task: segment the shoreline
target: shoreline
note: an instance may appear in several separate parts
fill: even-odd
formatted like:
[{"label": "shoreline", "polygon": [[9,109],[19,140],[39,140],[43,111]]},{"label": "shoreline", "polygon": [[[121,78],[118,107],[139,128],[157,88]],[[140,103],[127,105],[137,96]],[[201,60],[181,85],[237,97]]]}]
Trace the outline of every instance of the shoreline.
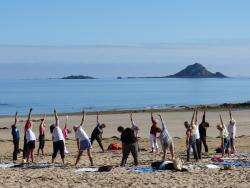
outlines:
[{"label": "shoreline", "polygon": [[[98,110],[90,111],[85,111],[86,115],[94,115],[98,112],[101,114],[105,115],[112,114],[121,114],[134,113],[138,113],[155,112],[153,113],[160,112],[187,112],[192,111],[196,108],[197,108],[202,111],[206,108],[207,110],[214,111],[224,111],[228,109],[229,107],[233,110],[237,109],[240,110],[250,110],[250,102],[244,102],[240,103],[230,103],[216,104],[212,104],[204,105],[206,104],[194,105],[184,105],[167,107],[157,108],[147,108],[127,109],[114,109],[104,110],[96,111]],[[77,112],[66,112],[58,113],[58,115],[63,116],[68,115],[72,116],[75,115],[79,115],[83,112],[79,111],[75,111]],[[0,118],[4,118],[13,117],[13,115],[0,115]],[[43,114],[45,114],[43,113],[39,113],[37,114],[33,114],[33,116],[39,116]],[[47,115],[48,116],[53,116],[53,113],[45,113]],[[19,115],[19,117],[24,117],[27,115]]]}]

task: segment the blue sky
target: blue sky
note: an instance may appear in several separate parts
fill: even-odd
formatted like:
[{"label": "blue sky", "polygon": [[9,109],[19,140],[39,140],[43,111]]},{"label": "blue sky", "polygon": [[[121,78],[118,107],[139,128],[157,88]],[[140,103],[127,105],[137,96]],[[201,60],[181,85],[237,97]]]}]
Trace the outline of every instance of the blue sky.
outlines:
[{"label": "blue sky", "polygon": [[10,77],[14,76],[20,78],[61,76],[67,74],[85,74],[97,76],[109,76],[162,75],[171,74],[191,63],[199,62],[207,66],[212,71],[221,71],[229,75],[236,76],[241,75],[250,77],[250,10],[250,1],[244,0],[212,0],[208,1],[192,0],[177,0],[173,1],[159,0],[155,1],[149,0],[109,0],[103,1],[91,0],[76,0],[72,1],[64,0],[43,0],[39,1],[25,0],[9,0],[0,2],[0,77]]}]

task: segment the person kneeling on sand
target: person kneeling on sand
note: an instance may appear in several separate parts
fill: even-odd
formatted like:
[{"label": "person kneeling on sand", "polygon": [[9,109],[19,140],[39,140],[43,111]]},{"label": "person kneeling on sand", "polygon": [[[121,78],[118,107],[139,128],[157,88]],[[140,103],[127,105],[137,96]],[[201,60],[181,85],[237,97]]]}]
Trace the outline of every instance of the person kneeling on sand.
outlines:
[{"label": "person kneeling on sand", "polygon": [[222,157],[224,157],[224,154],[227,153],[228,153],[228,157],[229,155],[229,134],[227,129],[223,122],[222,117],[223,116],[219,115],[220,117],[220,122],[222,123],[217,125],[217,129],[218,129],[220,133],[221,143],[221,147]]},{"label": "person kneeling on sand", "polygon": [[122,157],[121,166],[124,167],[127,161],[127,159],[130,153],[130,151],[134,159],[134,165],[137,166],[138,164],[138,145],[137,138],[135,136],[134,132],[131,128],[127,128],[125,129],[121,126],[117,129],[120,134],[121,132],[122,150]]},{"label": "person kneeling on sand", "polygon": [[75,163],[75,167],[77,165],[79,161],[81,156],[82,156],[83,151],[87,150],[87,153],[92,167],[93,165],[93,160],[91,154],[91,143],[88,136],[82,127],[85,119],[85,114],[83,110],[83,113],[82,120],[79,126],[74,126],[73,128],[75,132],[75,136],[77,143],[78,151],[78,155]]},{"label": "person kneeling on sand", "polygon": [[54,163],[54,161],[57,155],[58,151],[60,151],[61,158],[64,165],[65,152],[64,154],[64,138],[61,128],[59,126],[59,121],[58,116],[55,108],[54,110],[55,122],[52,133],[53,146],[52,163]]},{"label": "person kneeling on sand", "polygon": [[169,133],[163,120],[161,115],[159,115],[162,125],[162,128],[160,133],[160,137],[159,137],[161,142],[163,153],[163,161],[165,161],[167,152],[168,148],[169,149],[171,154],[171,158],[173,161],[174,157],[174,147],[173,140]]}]

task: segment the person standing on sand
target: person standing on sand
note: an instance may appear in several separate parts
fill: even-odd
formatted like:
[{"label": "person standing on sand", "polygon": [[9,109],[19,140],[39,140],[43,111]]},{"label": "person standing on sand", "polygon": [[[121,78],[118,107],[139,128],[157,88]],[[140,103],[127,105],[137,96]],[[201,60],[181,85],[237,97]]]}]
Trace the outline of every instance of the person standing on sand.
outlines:
[{"label": "person standing on sand", "polygon": [[133,119],[133,115],[131,112],[130,117],[130,119],[132,127],[131,128],[134,132],[135,134],[135,136],[138,140],[138,133],[140,129],[139,128],[135,123]]},{"label": "person standing on sand", "polygon": [[68,137],[69,130],[68,129],[68,116],[66,116],[65,126],[64,127],[62,131],[63,132],[64,140],[64,145],[65,149],[63,150],[65,150],[65,154],[68,154],[69,153],[66,147],[66,141]]},{"label": "person standing on sand", "polygon": [[208,127],[209,127],[209,123],[207,122],[206,121],[206,110],[205,108],[203,115],[202,121],[199,126],[200,142],[201,142],[200,149],[201,153],[202,151],[202,144],[203,144],[205,149],[205,153],[208,153],[208,148],[206,140],[207,136],[206,132]]},{"label": "person standing on sand", "polygon": [[229,152],[229,141],[230,143],[228,131],[224,123],[223,122],[222,117],[223,116],[219,115],[221,124],[218,124],[217,127],[218,131],[219,129],[221,141],[221,145],[222,157],[224,157],[224,154],[227,153],[228,153],[228,157],[230,155]]},{"label": "person standing on sand", "polygon": [[89,158],[92,167],[93,165],[93,160],[91,154],[91,143],[88,136],[84,130],[83,128],[83,124],[85,120],[85,114],[83,110],[82,119],[82,120],[79,126],[74,126],[73,128],[75,132],[75,137],[77,142],[78,152],[77,158],[75,163],[75,167],[77,165],[83,153],[83,151],[87,150],[87,154]]},{"label": "person standing on sand", "polygon": [[13,139],[14,150],[13,153],[13,162],[17,161],[17,156],[19,152],[19,146],[20,134],[18,129],[17,128],[18,114],[16,111],[15,117],[15,121],[13,125],[11,126],[12,130],[11,132]]},{"label": "person standing on sand", "polygon": [[100,124],[99,119],[99,114],[97,111],[97,125],[94,129],[91,135],[91,146],[95,140],[97,141],[99,145],[102,150],[102,152],[105,152],[102,144],[102,139],[103,129],[107,126],[104,123]]},{"label": "person standing on sand", "polygon": [[165,124],[163,120],[161,115],[158,115],[161,121],[162,125],[162,127],[159,138],[160,138],[161,143],[163,152],[163,161],[167,160],[166,159],[167,150],[169,149],[171,154],[171,159],[173,160],[175,158],[174,151],[174,147],[173,140],[167,129]]},{"label": "person standing on sand", "polygon": [[35,134],[32,130],[32,126],[33,127],[31,123],[29,128],[28,126],[28,128],[25,135],[26,135],[27,145],[27,149],[28,153],[27,157],[27,161],[29,164],[29,162],[30,157],[33,164],[34,160],[34,154],[35,144],[36,138]]},{"label": "person standing on sand", "polygon": [[53,146],[52,163],[54,163],[54,161],[57,155],[58,151],[60,151],[60,153],[63,164],[65,163],[64,158],[65,158],[64,147],[64,138],[61,128],[59,126],[59,120],[56,109],[54,109],[55,122],[52,134]]},{"label": "person standing on sand", "polygon": [[45,120],[46,116],[44,114],[41,120],[41,122],[39,126],[39,146],[37,152],[38,157],[39,155],[40,149],[42,153],[42,156],[44,156],[44,152],[45,140],[45,128],[46,130]]},{"label": "person standing on sand", "polygon": [[159,127],[157,125],[157,121],[158,123],[157,118],[156,120],[153,116],[153,114],[151,111],[151,119],[152,125],[150,131],[150,138],[151,152],[149,153],[154,153],[154,152],[158,153],[158,147],[159,149],[157,142],[157,132],[159,132]]},{"label": "person standing on sand", "polygon": [[131,128],[127,128],[124,130],[125,129],[121,126],[119,126],[117,130],[121,135],[122,149],[122,159],[121,164],[120,166],[124,167],[126,165],[127,159],[130,153],[130,151],[134,159],[134,165],[137,166],[138,164],[138,144],[137,139],[134,132]]},{"label": "person standing on sand", "polygon": [[201,142],[199,130],[198,121],[198,109],[196,109],[195,112],[195,121],[192,123],[190,124],[195,127],[194,133],[196,138],[196,145],[198,157],[200,159],[202,159],[201,148]]},{"label": "person standing on sand", "polygon": [[233,119],[230,107],[229,109],[230,121],[228,125],[228,130],[230,142],[230,154],[235,154],[236,152],[235,144],[236,132],[236,121]]},{"label": "person standing on sand", "polygon": [[194,157],[197,163],[198,160],[198,157],[196,141],[196,137],[195,133],[196,131],[196,127],[194,123],[194,119],[196,112],[197,111],[194,111],[191,122],[191,125],[189,125],[187,121],[185,122],[184,123],[186,130],[186,141],[187,155],[187,159],[188,163],[190,160],[190,151],[192,147],[193,150]]},{"label": "person standing on sand", "polygon": [[24,137],[23,152],[23,161],[24,163],[27,158],[28,156],[28,148],[27,144],[26,133],[28,129],[28,128],[32,126],[31,118],[31,114],[33,109],[31,108],[30,107],[29,112],[24,128]]}]

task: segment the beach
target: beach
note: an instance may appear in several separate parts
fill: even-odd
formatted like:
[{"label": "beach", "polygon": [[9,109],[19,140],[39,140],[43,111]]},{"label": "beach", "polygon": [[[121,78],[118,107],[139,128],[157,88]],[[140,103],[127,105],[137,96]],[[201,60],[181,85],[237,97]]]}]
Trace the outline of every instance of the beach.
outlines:
[{"label": "beach", "polygon": [[[203,169],[195,170],[191,172],[159,171],[151,173],[136,173],[131,170],[133,162],[131,155],[125,168],[118,167],[121,161],[121,151],[101,153],[98,144],[95,142],[92,150],[95,167],[106,165],[117,166],[109,172],[83,173],[76,173],[74,165],[77,152],[77,147],[74,138],[72,127],[79,124],[81,120],[81,115],[77,113],[69,114],[69,129],[72,131],[67,142],[67,147],[70,152],[65,159],[66,163],[65,167],[59,167],[39,169],[32,169],[12,168],[0,169],[0,186],[3,187],[105,187],[249,187],[250,183],[250,168],[237,168],[233,170]],[[192,110],[172,110],[174,111],[155,112],[155,115],[161,113],[164,119],[167,123],[167,127],[170,133],[173,137],[177,154],[185,161],[185,130],[183,124],[184,121],[191,121]],[[139,137],[140,135],[139,144],[142,150],[139,155],[139,159],[140,165],[151,165],[152,162],[161,160],[162,154],[151,154],[148,140],[151,123],[149,111],[145,112],[140,111],[134,114],[134,119],[140,130]],[[100,113],[100,121],[106,124],[103,135],[105,149],[112,142],[121,142],[116,138],[120,136],[117,130],[117,126],[131,127],[128,111],[122,113],[116,112],[109,112],[104,114]],[[238,152],[250,152],[250,109],[245,108],[243,109],[239,108],[232,111],[234,119],[237,121],[237,133],[236,146]],[[220,140],[216,126],[219,122],[219,114],[220,112],[226,125],[229,120],[229,116],[228,111],[214,108],[207,111],[207,120],[210,124],[208,131],[208,144],[211,155],[202,159],[198,164],[209,164],[214,151],[220,144]],[[10,127],[14,120],[12,116],[0,117],[0,155],[1,163],[11,163],[13,147]],[[51,162],[52,146],[51,135],[48,128],[54,121],[53,116],[47,115],[46,122],[47,127],[46,134],[45,158],[35,157],[35,163],[47,162]],[[89,136],[96,124],[96,116],[92,113],[86,116],[86,120],[84,124],[84,128]],[[88,167],[90,166],[86,152],[82,157],[78,168]],[[67,114],[59,115],[60,122],[60,126],[63,127]],[[18,125],[22,139],[22,133],[24,122],[19,122]],[[34,131],[38,137],[38,122],[34,123]],[[200,123],[202,116],[202,112],[199,112],[198,120]],[[34,115],[31,119],[39,119],[41,115]],[[61,163],[60,158],[58,154],[56,162]],[[20,145],[22,149],[23,142],[21,139]],[[23,116],[19,120],[26,120]],[[21,154],[18,159],[21,163]],[[36,149],[38,146],[38,142],[36,142]]]}]

